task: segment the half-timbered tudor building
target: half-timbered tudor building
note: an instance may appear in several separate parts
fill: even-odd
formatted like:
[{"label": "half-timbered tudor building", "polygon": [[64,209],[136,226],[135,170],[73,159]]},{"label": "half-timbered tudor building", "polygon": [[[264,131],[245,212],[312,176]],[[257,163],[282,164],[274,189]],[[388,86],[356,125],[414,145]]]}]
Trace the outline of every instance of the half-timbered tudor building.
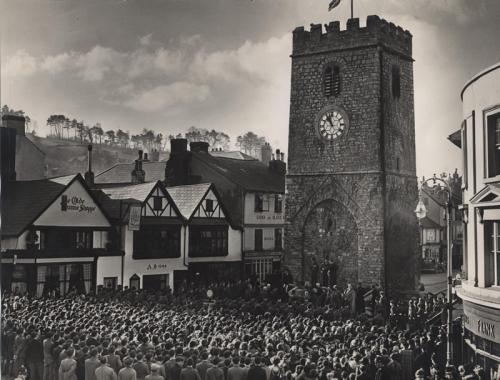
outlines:
[{"label": "half-timbered tudor building", "polygon": [[27,292],[39,296],[47,295],[53,292],[64,295],[74,289],[81,294],[95,291],[99,268],[109,260],[120,261],[123,254],[117,245],[112,243],[112,226],[110,218],[86,183],[82,176],[79,174],[48,179],[27,181],[4,181],[2,185],[2,199],[1,278],[3,290],[21,293]]},{"label": "half-timbered tudor building", "polygon": [[241,263],[241,231],[233,228],[215,188],[212,184],[204,184],[166,188],[161,181],[128,185],[105,187],[98,191],[100,199],[105,209],[109,211],[118,233],[124,255],[121,261],[116,258],[107,258],[107,264],[98,268],[98,284],[107,287],[121,286],[154,291],[175,288],[177,284],[185,280],[213,281],[206,269],[216,267],[225,274],[226,269]]}]

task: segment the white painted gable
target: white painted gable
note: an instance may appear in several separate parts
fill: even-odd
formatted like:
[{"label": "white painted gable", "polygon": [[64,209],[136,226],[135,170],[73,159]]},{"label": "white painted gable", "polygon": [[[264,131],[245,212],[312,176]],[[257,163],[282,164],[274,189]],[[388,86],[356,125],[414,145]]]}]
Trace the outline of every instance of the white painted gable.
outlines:
[{"label": "white painted gable", "polygon": [[110,224],[90,195],[80,182],[76,180],[42,213],[34,223],[35,226],[50,226],[73,227],[110,227]]},{"label": "white painted gable", "polygon": [[[218,201],[216,196],[212,190],[209,190],[194,213],[194,217],[203,218],[224,218],[226,217]],[[210,211],[209,206],[210,202],[212,205],[212,211]]]},{"label": "white painted gable", "polygon": [[[142,208],[142,216],[151,216],[172,217],[176,217],[178,216],[175,210],[170,203],[166,195],[158,185],[153,190],[151,194],[147,199]],[[158,203],[157,206],[162,206],[155,210],[155,202]]]}]

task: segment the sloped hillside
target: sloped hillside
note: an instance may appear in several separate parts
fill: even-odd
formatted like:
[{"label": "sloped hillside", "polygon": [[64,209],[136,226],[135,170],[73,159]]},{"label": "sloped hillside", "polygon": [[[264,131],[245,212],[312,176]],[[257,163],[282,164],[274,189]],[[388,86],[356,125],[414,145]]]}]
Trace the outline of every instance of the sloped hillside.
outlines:
[{"label": "sloped hillside", "polygon": [[[46,153],[46,163],[48,166],[48,177],[72,174],[77,172],[84,173],[87,169],[87,143],[81,143],[69,140],[62,140],[51,138],[36,137],[28,135],[31,140]],[[118,163],[124,163],[133,162],[137,157],[137,150],[102,144],[93,144],[93,171],[97,174]],[[164,160],[168,159],[168,152],[160,152],[160,160]]]}]

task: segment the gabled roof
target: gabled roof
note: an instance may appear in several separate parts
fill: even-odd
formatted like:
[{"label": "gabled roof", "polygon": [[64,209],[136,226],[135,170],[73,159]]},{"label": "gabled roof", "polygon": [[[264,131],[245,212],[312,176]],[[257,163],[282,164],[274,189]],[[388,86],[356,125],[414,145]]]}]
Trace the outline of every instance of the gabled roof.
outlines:
[{"label": "gabled roof", "polygon": [[240,160],[246,160],[257,161],[257,159],[240,151],[209,151],[210,155],[215,157],[228,158]]},{"label": "gabled roof", "polygon": [[213,185],[209,183],[205,183],[203,184],[190,185],[186,185],[171,187],[166,188],[168,193],[169,193],[178,209],[186,220],[190,219],[198,207],[200,203]]},{"label": "gabled roof", "polygon": [[[19,181],[8,182],[3,190],[4,194],[4,198],[2,204],[2,223],[1,230],[2,236],[18,236],[26,230],[74,181],[79,181],[95,201],[95,194],[88,187],[81,175],[76,175],[72,175],[39,180]],[[101,210],[107,218],[108,214],[101,209]]]},{"label": "gabled roof", "polygon": [[101,190],[95,190],[99,200],[113,218],[122,220],[127,217],[130,205],[133,203],[144,203],[149,197],[157,186],[159,186],[167,198],[171,206],[180,217],[183,215],[169,193],[166,189],[161,181],[155,181],[138,184],[123,184],[103,187]]},{"label": "gabled roof", "polygon": [[285,193],[285,174],[279,174],[269,169],[268,166],[257,160],[244,160],[219,157],[215,157],[209,154],[196,152],[191,152],[193,157],[199,161],[215,170],[237,185],[248,191],[255,191],[281,193]]},{"label": "gabled roof", "polygon": [[439,224],[428,217],[424,217],[420,222],[421,226],[424,228],[429,228],[440,229],[443,227],[439,225]]},{"label": "gabled roof", "polygon": [[[100,173],[95,176],[95,184],[122,184],[131,183],[131,174],[135,167],[135,162],[130,163],[119,163]],[[142,165],[145,172],[145,181],[149,182],[163,179],[165,175],[165,171],[166,161],[143,161]]]}]

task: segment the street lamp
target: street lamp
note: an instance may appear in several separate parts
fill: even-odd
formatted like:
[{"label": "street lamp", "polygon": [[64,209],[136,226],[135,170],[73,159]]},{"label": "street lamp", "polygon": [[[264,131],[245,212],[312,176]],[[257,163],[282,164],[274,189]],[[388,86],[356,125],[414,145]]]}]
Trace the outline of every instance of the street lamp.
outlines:
[{"label": "street lamp", "polygon": [[[451,198],[452,194],[451,189],[447,182],[443,179],[437,177],[436,177],[435,173],[433,177],[422,181],[420,191],[420,193],[425,185],[431,192],[438,194],[442,192],[446,192],[446,201],[445,206],[447,226],[447,358],[447,366],[452,366],[452,312],[453,308],[452,301],[452,292],[453,288],[452,283],[452,244],[451,239],[452,219],[451,221],[452,205]],[[426,217],[427,211],[425,206],[420,196],[419,201],[415,210],[415,213],[418,219],[422,219]]]}]

